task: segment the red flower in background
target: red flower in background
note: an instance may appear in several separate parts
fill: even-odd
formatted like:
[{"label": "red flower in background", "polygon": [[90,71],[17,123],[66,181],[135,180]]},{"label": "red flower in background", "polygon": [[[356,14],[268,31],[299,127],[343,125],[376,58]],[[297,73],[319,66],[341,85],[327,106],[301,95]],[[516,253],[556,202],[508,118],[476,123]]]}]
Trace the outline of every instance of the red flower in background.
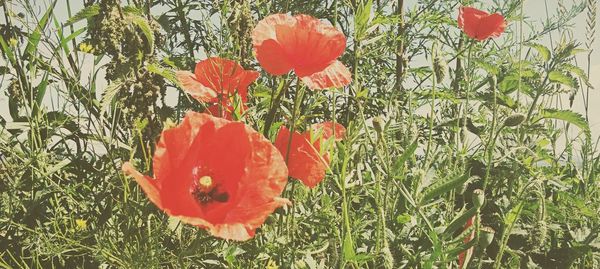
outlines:
[{"label": "red flower in background", "polygon": [[257,59],[263,68],[269,73],[275,75],[283,75],[293,70],[310,89],[322,89],[334,87],[341,87],[349,84],[351,80],[351,75],[347,68],[337,59],[345,51],[346,39],[343,33],[329,24],[307,15],[300,15],[292,16],[285,14],[275,14],[266,17],[258,23],[252,33],[253,44]]},{"label": "red flower in background", "polygon": [[[303,184],[309,187],[314,187],[323,180],[326,171],[330,163],[329,146],[333,146],[330,139],[337,141],[341,140],[345,134],[345,128],[341,125],[330,122],[311,125],[309,130],[302,133],[296,132],[292,133],[284,126],[281,127],[275,142],[275,146],[279,149],[288,166],[289,176],[293,177],[303,182]],[[292,137],[290,143],[290,136]]]},{"label": "red flower in background", "polygon": [[153,158],[154,179],[140,173],[127,161],[123,166],[124,173],[133,177],[154,204],[169,215],[179,218],[184,222],[207,229],[212,235],[226,239],[245,240],[254,237],[255,231],[276,208],[289,203],[287,199],[279,198],[287,181],[287,169],[283,158],[274,146],[263,136],[241,122],[233,122],[202,113],[188,112],[180,125],[174,128],[163,131]]},{"label": "red flower in background", "polygon": [[[186,92],[199,101],[203,102],[212,103],[209,107],[213,107],[209,112],[219,111],[218,107],[221,106],[220,114],[214,114],[230,119],[233,106],[231,99],[235,93],[239,94],[243,102],[247,102],[248,88],[258,77],[259,73],[255,71],[246,70],[238,63],[234,61],[217,57],[211,57],[196,64],[194,73],[187,71],[177,71],[176,74],[178,79]],[[241,109],[244,110],[243,104]]]},{"label": "red flower in background", "polygon": [[469,37],[482,41],[491,37],[498,37],[503,33],[506,26],[506,22],[503,16],[498,13],[490,14],[484,11],[469,7],[461,7],[459,11],[458,23],[458,27],[462,29]]}]

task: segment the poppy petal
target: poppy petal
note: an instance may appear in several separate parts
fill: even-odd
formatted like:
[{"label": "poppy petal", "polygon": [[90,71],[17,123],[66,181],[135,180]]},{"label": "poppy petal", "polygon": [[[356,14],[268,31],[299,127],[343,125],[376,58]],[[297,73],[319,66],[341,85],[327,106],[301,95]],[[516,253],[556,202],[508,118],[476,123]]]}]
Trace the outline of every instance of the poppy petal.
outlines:
[{"label": "poppy petal", "polygon": [[506,24],[503,16],[496,13],[491,15],[487,12],[470,7],[462,7],[459,9],[458,26],[464,31],[466,35],[477,40],[481,41],[491,37],[498,37],[504,31]]},{"label": "poppy petal", "polygon": [[303,77],[322,71],[345,51],[346,39],[342,32],[329,24],[307,15],[295,15],[297,21],[296,25],[292,26],[286,25],[277,25],[276,28],[277,41],[281,46],[288,57],[288,60],[293,64],[294,70],[298,76]]},{"label": "poppy petal", "polygon": [[495,13],[482,19],[479,26],[476,39],[480,40],[484,40],[490,37],[498,37],[504,32],[506,25],[505,19],[502,15]]},{"label": "poppy petal", "polygon": [[247,101],[247,87],[251,84],[258,78],[259,74],[258,72],[250,70],[244,70],[243,68],[238,62],[231,60],[218,57],[211,57],[197,63],[194,72],[195,80],[205,87],[211,89],[216,93],[214,97],[208,101],[215,102],[218,94],[229,96],[237,92],[241,96],[243,101]]},{"label": "poppy petal", "polygon": [[347,68],[339,61],[336,60],[332,63],[324,70],[320,72],[307,76],[301,78],[305,85],[311,89],[318,89],[337,88],[346,86],[350,84],[351,80],[351,74]]},{"label": "poppy petal", "polygon": [[287,73],[293,68],[292,64],[288,61],[288,57],[282,47],[274,39],[270,39],[263,42],[255,48],[256,56],[257,59],[265,71],[273,75],[282,75]]},{"label": "poppy petal", "polygon": [[[128,163],[124,164],[123,171],[128,175],[133,176],[152,202],[169,215],[180,219],[184,222],[206,229],[213,235],[221,238],[237,240],[246,240],[254,236],[255,231],[277,207],[283,206],[289,201],[279,198],[287,182],[287,168],[280,153],[264,136],[240,122],[233,122],[203,113],[188,112],[180,125],[162,132],[153,160],[155,180],[148,178],[137,171]],[[200,185],[204,176],[210,177],[209,186]]]},{"label": "poppy petal", "polygon": [[275,141],[275,145],[280,152],[284,159],[287,159],[287,165],[290,176],[303,182],[303,184],[311,188],[315,186],[324,179],[328,166],[325,160],[319,154],[318,150],[306,139],[305,135],[295,132],[292,135],[286,127],[282,126]]},{"label": "poppy petal", "polygon": [[243,102],[247,102],[248,100],[247,96],[248,94],[248,87],[259,77],[260,73],[256,71],[248,71],[244,70],[244,71],[239,73],[234,79],[237,81],[238,85],[236,86],[237,90],[237,92],[240,96],[241,97]]},{"label": "poppy petal", "polygon": [[159,191],[153,179],[142,174],[134,168],[130,162],[125,162],[122,166],[122,171],[127,175],[133,177],[135,181],[139,184],[142,189],[146,194],[151,202],[155,204],[157,207],[162,209],[163,207]]},{"label": "poppy petal", "polygon": [[183,90],[199,101],[204,102],[208,102],[212,100],[217,97],[217,93],[213,90],[203,85],[195,79],[195,75],[188,71],[176,71],[176,76],[182,86]]},{"label": "poppy petal", "polygon": [[286,25],[293,26],[296,22],[295,18],[287,14],[274,14],[266,17],[258,23],[252,32],[252,39],[254,47],[260,46],[263,42],[270,39],[276,39],[275,25]]}]

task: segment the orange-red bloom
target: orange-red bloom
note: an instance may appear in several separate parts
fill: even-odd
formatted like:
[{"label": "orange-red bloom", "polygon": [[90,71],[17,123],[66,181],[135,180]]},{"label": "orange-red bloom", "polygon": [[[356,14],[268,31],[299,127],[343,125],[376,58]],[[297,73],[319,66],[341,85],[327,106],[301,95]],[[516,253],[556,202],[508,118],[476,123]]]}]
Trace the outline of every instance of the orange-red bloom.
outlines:
[{"label": "orange-red bloom", "polygon": [[188,112],[179,126],[163,131],[155,152],[153,160],[154,178],[143,175],[127,162],[123,166],[124,173],[133,177],[154,204],[169,215],[179,218],[184,222],[207,229],[212,235],[226,239],[245,240],[253,238],[255,231],[276,208],[289,203],[287,199],[279,198],[287,182],[287,169],[283,158],[276,148],[263,136],[241,122],[233,122],[203,113]]},{"label": "orange-red bloom", "polygon": [[458,26],[470,37],[480,41],[493,37],[498,37],[503,33],[506,26],[506,22],[503,16],[498,13],[490,14],[484,11],[469,7],[461,7],[459,11]]},{"label": "orange-red bloom", "polygon": [[293,70],[310,89],[321,89],[346,86],[351,82],[351,75],[347,68],[336,59],[345,51],[346,39],[343,33],[329,24],[307,15],[299,15],[293,16],[285,14],[274,14],[265,18],[258,23],[252,34],[253,44],[257,59],[263,68],[269,73],[275,75],[281,75]]},{"label": "orange-red bloom", "polygon": [[[259,76],[259,72],[248,70],[244,70],[240,64],[232,60],[216,57],[211,57],[196,64],[194,73],[187,71],[177,71],[176,75],[184,90],[196,99],[202,102],[212,103],[211,105],[216,107],[220,103],[223,108],[222,113],[217,115],[231,118],[231,110],[227,115],[228,108],[232,108],[230,99],[235,93],[239,94],[243,102],[247,101],[247,94],[249,85],[253,83]],[[211,111],[218,111],[218,109],[208,110]]]},{"label": "orange-red bloom", "polygon": [[329,166],[330,161],[329,150],[333,143],[330,142],[341,140],[345,134],[345,128],[339,124],[331,122],[311,125],[310,129],[302,133],[296,132],[292,133],[284,126],[281,127],[275,142],[275,145],[282,155],[286,160],[290,176],[302,181],[304,185],[312,188],[322,181]]}]

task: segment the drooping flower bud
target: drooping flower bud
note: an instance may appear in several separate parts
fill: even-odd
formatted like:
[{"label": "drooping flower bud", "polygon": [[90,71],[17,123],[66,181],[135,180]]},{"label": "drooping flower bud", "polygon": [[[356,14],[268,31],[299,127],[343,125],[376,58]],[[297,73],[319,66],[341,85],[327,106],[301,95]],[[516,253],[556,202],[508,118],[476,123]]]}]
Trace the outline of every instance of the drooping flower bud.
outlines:
[{"label": "drooping flower bud", "polygon": [[485,200],[485,196],[484,191],[480,189],[477,189],[473,191],[472,196],[472,201],[475,207],[479,208],[484,205]]}]

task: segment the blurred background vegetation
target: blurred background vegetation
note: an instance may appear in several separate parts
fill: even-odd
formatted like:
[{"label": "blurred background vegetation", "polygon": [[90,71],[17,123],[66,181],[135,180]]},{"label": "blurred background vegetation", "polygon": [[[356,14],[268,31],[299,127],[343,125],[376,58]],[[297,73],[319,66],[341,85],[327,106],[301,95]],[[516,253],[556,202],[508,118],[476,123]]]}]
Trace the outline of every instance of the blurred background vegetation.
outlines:
[{"label": "blurred background vegetation", "polygon": [[[471,247],[475,250],[469,268],[600,268],[600,203],[598,129],[593,127],[600,109],[598,95],[600,67],[597,55],[598,0],[496,0],[492,1],[384,0],[213,1],[169,0],[41,0],[0,0],[0,43],[0,267],[12,268],[456,268],[458,254]],[[122,162],[133,159],[148,175],[155,142],[163,126],[178,122],[186,110],[203,111],[204,105],[186,96],[175,83],[173,70],[193,70],[194,63],[211,55],[239,60],[245,68],[260,70],[252,52],[250,34],[256,22],[271,13],[308,14],[334,24],[348,36],[347,50],[341,59],[353,71],[353,84],[334,91],[308,91],[301,104],[300,130],[313,122],[335,119],[348,128],[347,140],[340,142],[329,174],[317,188],[310,190],[291,179],[285,195],[294,200],[294,206],[276,211],[252,240],[239,243],[216,239],[199,229],[182,224],[159,211],[120,169]],[[468,5],[503,14],[510,22],[506,32],[499,38],[478,43],[463,36],[455,24],[459,6]],[[275,90],[283,80],[264,74],[250,89],[250,109],[244,121],[261,131]],[[272,141],[279,125],[288,123],[296,92],[287,93],[269,134]],[[463,225],[473,216],[476,224],[463,232]],[[463,241],[472,231],[476,235],[471,244]]]}]

